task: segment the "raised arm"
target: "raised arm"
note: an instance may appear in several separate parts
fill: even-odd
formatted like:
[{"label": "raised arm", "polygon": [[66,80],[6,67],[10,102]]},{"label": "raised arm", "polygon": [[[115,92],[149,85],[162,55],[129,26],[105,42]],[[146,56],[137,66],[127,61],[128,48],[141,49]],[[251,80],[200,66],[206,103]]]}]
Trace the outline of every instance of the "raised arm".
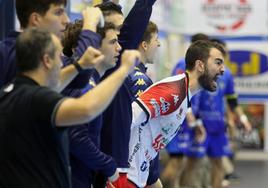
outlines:
[{"label": "raised arm", "polygon": [[119,88],[129,73],[133,70],[135,61],[140,58],[139,52],[135,50],[126,50],[122,56],[122,65],[112,74],[104,80],[98,85],[93,89],[88,92],[84,95],[79,98],[75,99],[67,99],[62,102],[57,111],[56,116],[56,126],[65,126],[79,124],[89,121],[93,119],[105,110],[105,109],[110,103]]},{"label": "raised arm", "polygon": [[[78,64],[76,65],[81,67],[81,69],[87,69],[94,68],[97,64],[101,62],[103,58],[101,57],[101,53],[98,51],[94,50],[94,54],[92,53],[93,49],[92,47],[88,47],[87,49],[81,58],[76,62]],[[61,78],[61,83],[60,87],[57,88],[57,91],[62,91],[75,77],[79,72],[79,71],[76,66],[72,63],[71,65],[67,66],[62,69],[60,75],[61,73],[60,80]]]},{"label": "raised arm", "polygon": [[140,42],[145,31],[151,16],[152,11],[152,7],[156,0],[136,0],[136,1],[133,7],[126,18],[120,31],[119,40],[119,42],[122,47],[122,49],[137,49],[138,45]]}]

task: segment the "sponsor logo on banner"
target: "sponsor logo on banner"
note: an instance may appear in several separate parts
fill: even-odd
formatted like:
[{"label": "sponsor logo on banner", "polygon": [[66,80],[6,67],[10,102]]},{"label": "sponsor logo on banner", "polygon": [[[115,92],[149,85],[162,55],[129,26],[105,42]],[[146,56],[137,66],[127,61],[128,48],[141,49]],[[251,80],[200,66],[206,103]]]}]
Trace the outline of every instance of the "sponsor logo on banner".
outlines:
[{"label": "sponsor logo on banner", "polygon": [[236,90],[238,94],[251,95],[267,95],[268,91],[268,82],[267,78],[268,74],[268,57],[267,55],[260,52],[255,51],[241,50],[234,50],[230,51],[229,59],[227,59],[226,64],[230,69],[232,73],[235,77],[235,84]]},{"label": "sponsor logo on banner", "polygon": [[229,53],[229,59],[227,59],[225,63],[230,69],[233,75],[238,77],[253,76],[258,75],[264,73],[268,71],[268,56],[265,54],[258,52],[254,51],[242,50],[231,50]]},{"label": "sponsor logo on banner", "polygon": [[202,11],[205,16],[207,19],[208,26],[209,25],[213,27],[217,30],[221,32],[225,32],[236,31],[240,29],[244,26],[247,19],[251,13],[252,11],[252,5],[246,0],[204,0],[202,5],[201,6]]}]

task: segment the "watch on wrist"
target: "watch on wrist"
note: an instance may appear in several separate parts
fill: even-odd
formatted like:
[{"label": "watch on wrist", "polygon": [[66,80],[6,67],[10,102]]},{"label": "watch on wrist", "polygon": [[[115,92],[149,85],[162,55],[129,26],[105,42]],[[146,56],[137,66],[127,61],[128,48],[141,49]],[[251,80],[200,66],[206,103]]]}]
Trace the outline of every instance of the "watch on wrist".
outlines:
[{"label": "watch on wrist", "polygon": [[75,67],[76,69],[80,74],[83,70],[83,69],[79,64],[77,61],[75,61],[72,63]]},{"label": "watch on wrist", "polygon": [[70,58],[72,59],[72,63],[75,67],[78,72],[79,73],[80,73],[84,70],[78,62],[79,58],[78,56],[74,55]]}]

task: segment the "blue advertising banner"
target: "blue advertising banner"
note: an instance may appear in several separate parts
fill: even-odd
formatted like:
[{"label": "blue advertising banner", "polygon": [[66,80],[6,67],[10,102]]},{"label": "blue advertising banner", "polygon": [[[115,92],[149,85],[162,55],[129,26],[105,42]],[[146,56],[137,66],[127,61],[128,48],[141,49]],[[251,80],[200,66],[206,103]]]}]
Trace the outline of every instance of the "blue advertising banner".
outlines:
[{"label": "blue advertising banner", "polygon": [[236,91],[239,95],[239,98],[243,100],[253,100],[257,101],[262,100],[268,100],[268,50],[267,45],[268,47],[268,41],[266,37],[261,40],[240,40],[228,41],[229,52],[229,56],[225,62],[227,66],[231,69],[231,71],[235,78],[235,85]]}]

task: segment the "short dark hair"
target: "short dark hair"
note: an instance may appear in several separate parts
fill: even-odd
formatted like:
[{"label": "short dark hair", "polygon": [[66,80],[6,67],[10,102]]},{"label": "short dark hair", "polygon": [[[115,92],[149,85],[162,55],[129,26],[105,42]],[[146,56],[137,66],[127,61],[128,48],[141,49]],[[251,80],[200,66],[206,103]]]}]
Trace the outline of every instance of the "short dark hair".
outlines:
[{"label": "short dark hair", "polygon": [[67,0],[16,0],[16,10],[19,21],[22,27],[25,28],[28,26],[28,23],[30,15],[34,12],[36,12],[42,15],[46,15],[45,14],[49,9],[52,4],[57,5],[62,5],[66,6]]},{"label": "short dark hair", "polygon": [[225,48],[226,46],[225,40],[224,42],[223,40],[216,38],[211,38],[210,40],[211,42],[215,42],[220,44],[224,46]]},{"label": "short dark hair", "polygon": [[226,52],[225,51],[222,45],[218,43],[212,42],[208,40],[199,40],[191,44],[186,53],[185,62],[186,60],[186,69],[190,71],[194,69],[196,60],[200,60],[204,62],[205,62],[208,60],[210,53],[210,49],[215,48],[219,50],[223,55],[224,56]]},{"label": "short dark hair", "polygon": [[27,29],[23,32],[19,36],[16,41],[16,62],[18,70],[18,72],[25,72],[34,70],[38,68],[40,63],[40,62],[45,54],[48,54],[51,58],[55,58],[56,52],[56,47],[53,42],[52,39],[52,34],[48,31],[44,29],[38,28],[32,27],[34,28]]},{"label": "short dark hair", "polygon": [[102,39],[106,37],[106,32],[109,30],[117,30],[115,25],[114,24],[110,22],[106,22],[103,28],[98,27],[97,29],[97,33],[100,34],[100,35]]},{"label": "short dark hair", "polygon": [[194,35],[191,37],[191,43],[193,43],[199,40],[209,40],[209,36],[205,35],[207,34],[202,33],[198,33]]},{"label": "short dark hair", "polygon": [[145,31],[143,35],[142,40],[143,41],[149,42],[151,40],[153,32],[154,33],[158,33],[158,28],[156,24],[151,21],[150,20]]},{"label": "short dark hair", "polygon": [[116,13],[123,15],[122,8],[121,6],[110,1],[105,1],[107,2],[104,2],[95,6],[95,7],[99,7],[102,12],[104,16],[105,17],[110,15]]},{"label": "short dark hair", "polygon": [[[63,40],[62,39],[63,51],[64,55],[71,57],[73,54],[72,48],[73,50],[76,46],[77,48],[79,36],[82,30],[83,24],[83,20],[76,20],[74,21],[76,22],[67,24],[66,31],[65,29]],[[97,32],[101,37],[102,39],[105,38],[107,30],[113,29],[111,30],[116,30],[116,28],[114,24],[106,22],[103,28],[97,28]]]}]

